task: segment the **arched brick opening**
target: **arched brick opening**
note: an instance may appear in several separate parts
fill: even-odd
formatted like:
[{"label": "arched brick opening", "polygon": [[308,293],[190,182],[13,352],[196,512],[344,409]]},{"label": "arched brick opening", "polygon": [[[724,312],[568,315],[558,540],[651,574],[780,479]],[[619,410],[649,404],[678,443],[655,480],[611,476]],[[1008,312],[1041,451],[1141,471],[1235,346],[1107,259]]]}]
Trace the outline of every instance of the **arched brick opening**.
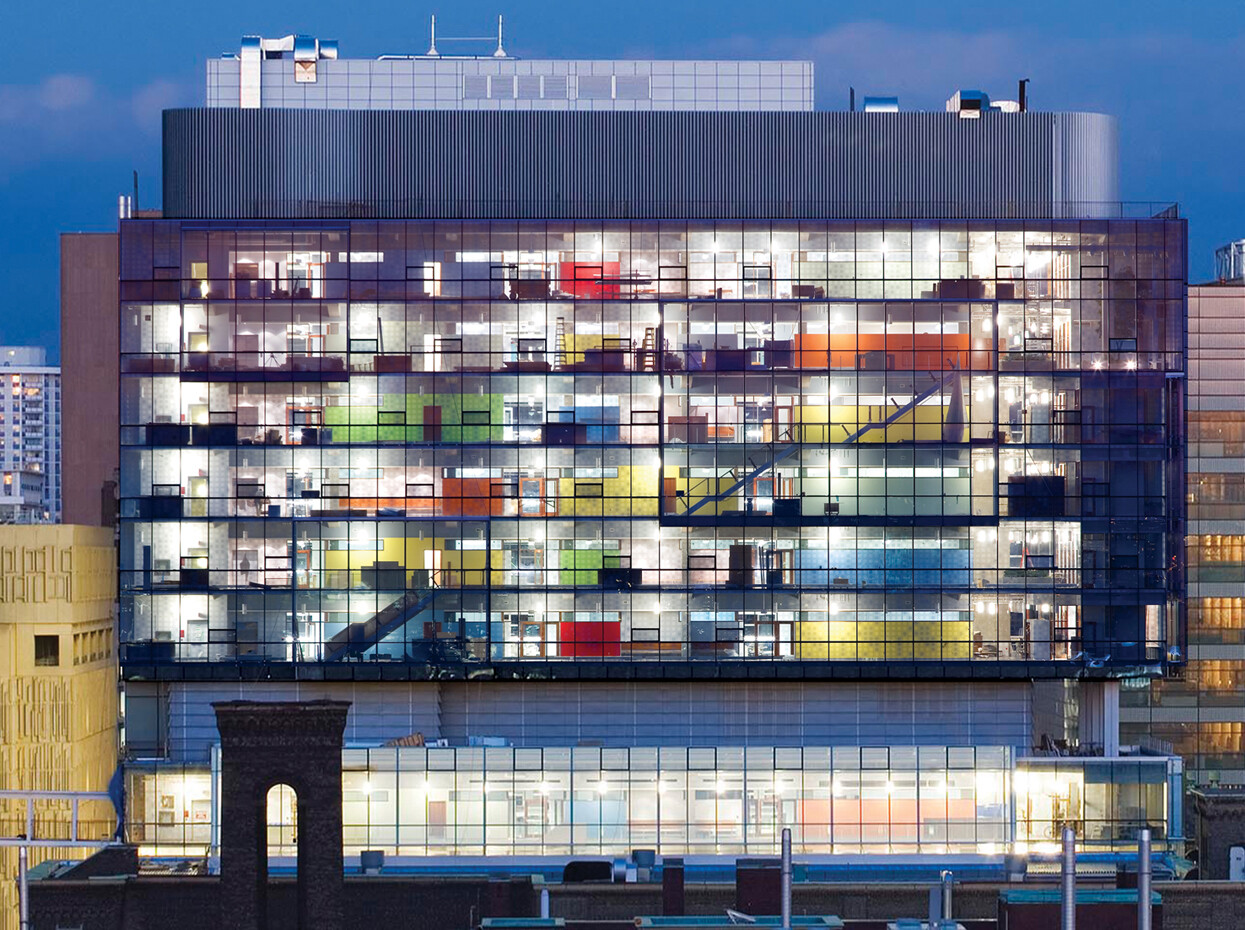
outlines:
[{"label": "arched brick opening", "polygon": [[297,792],[290,784],[278,782],[271,785],[266,793],[265,810],[266,842],[267,856],[270,864],[273,858],[296,855],[298,798]]},{"label": "arched brick opening", "polygon": [[343,885],[341,752],[348,702],[260,702],[240,701],[214,703],[221,740],[221,919],[239,930],[264,930],[266,925],[268,877],[268,791],[277,784],[288,785],[297,795],[298,926],[303,930],[341,930]]}]

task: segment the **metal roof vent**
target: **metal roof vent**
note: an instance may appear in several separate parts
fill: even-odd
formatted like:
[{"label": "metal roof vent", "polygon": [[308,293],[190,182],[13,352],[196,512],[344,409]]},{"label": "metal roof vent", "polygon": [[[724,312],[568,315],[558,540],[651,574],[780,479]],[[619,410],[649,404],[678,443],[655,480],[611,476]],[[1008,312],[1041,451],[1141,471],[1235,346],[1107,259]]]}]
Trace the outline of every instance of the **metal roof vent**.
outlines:
[{"label": "metal roof vent", "polygon": [[980,118],[982,113],[991,109],[989,96],[982,91],[965,89],[957,91],[946,103],[946,112],[957,112],[961,118],[970,119]]},{"label": "metal roof vent", "polygon": [[240,67],[240,107],[245,108],[257,108],[261,106],[262,61],[268,60],[292,58],[294,65],[294,78],[297,83],[315,83],[317,79],[317,60],[338,58],[338,40],[319,40],[312,36],[300,35],[288,35],[277,39],[268,39],[258,36],[243,36],[239,53]]},{"label": "metal roof vent", "polygon": [[885,97],[865,97],[863,104],[864,112],[899,112],[899,102],[898,97],[890,96]]}]

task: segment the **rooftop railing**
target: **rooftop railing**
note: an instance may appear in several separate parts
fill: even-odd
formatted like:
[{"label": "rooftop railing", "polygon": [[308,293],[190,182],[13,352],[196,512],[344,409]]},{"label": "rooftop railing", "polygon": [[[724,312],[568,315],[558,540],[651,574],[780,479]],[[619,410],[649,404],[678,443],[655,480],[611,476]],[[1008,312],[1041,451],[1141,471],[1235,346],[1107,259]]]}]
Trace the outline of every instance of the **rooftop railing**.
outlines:
[{"label": "rooftop railing", "polygon": [[933,220],[938,219],[988,220],[1027,219],[1078,220],[1179,219],[1179,204],[1167,202],[1036,200],[929,201],[691,200],[597,200],[572,198],[496,200],[480,199],[387,199],[363,198],[356,200],[252,200],[245,213],[252,218],[368,219],[372,218],[579,219],[827,219]]}]

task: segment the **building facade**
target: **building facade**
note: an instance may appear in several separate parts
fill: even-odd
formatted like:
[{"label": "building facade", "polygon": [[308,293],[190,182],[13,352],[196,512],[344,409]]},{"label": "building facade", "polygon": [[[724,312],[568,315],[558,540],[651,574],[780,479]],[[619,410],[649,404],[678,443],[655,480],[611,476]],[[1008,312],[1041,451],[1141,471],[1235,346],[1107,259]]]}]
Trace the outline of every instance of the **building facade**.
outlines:
[{"label": "building facade", "polygon": [[[1087,845],[1119,846],[1143,820],[1180,835],[1176,760],[1120,756],[1113,723],[1118,679],[1158,674],[1181,650],[1185,228],[1172,212],[1128,218],[1115,203],[1114,123],[1087,114],[671,113],[247,112],[222,108],[166,113],[165,220],[121,223],[121,633],[131,756],[131,818],[145,846],[212,844],[214,726],[209,703],[223,697],[349,699],[358,788],[346,790],[348,849],[370,844],[409,855],[601,852],[661,837],[666,853],[771,851],[778,825],[795,825],[804,852],[1004,852],[1051,844],[1067,819],[1083,823]],[[295,122],[309,139],[358,139],[319,173],[262,171],[312,157],[290,149]],[[1081,707],[1079,743],[1099,761],[1057,757],[1067,721],[1044,703],[1052,692]],[[899,141],[869,177],[843,172],[896,130]],[[983,166],[969,182],[940,170],[947,159]],[[503,152],[506,169],[482,176],[483,153]],[[579,157],[614,145],[611,162]],[[1001,139],[1021,145],[1003,164]]]},{"label": "building facade", "polygon": [[616,61],[532,60],[501,55],[390,55],[375,59],[338,59],[336,42],[293,36],[275,40],[247,37],[238,53],[207,61],[206,103],[209,108],[372,109],[393,110],[664,111],[687,110],[744,111],[809,111],[813,109],[813,64],[805,61]]},{"label": "building facade", "polygon": [[46,365],[46,350],[36,347],[0,347],[0,375],[5,381],[0,396],[0,470],[4,485],[0,503],[0,520],[15,523],[59,522],[61,513],[61,381],[59,367]]},{"label": "building facade", "polygon": [[115,522],[117,472],[119,464],[119,428],[116,398],[119,391],[118,236],[114,233],[66,233],[61,236],[60,293],[61,297],[62,431],[67,440],[62,447],[62,511],[64,523],[113,526]]},{"label": "building facade", "polygon": [[[64,525],[0,527],[0,766],[2,789],[42,791],[106,791],[118,758],[118,692],[113,609],[116,586],[115,548],[111,529]],[[7,848],[0,852],[0,897],[5,927],[17,929],[17,849]],[[80,812],[80,837],[108,838],[117,823],[110,803],[83,802]],[[37,836],[51,838],[69,835],[71,811],[64,803],[39,801],[36,808]],[[5,837],[25,833],[26,803],[0,800],[0,813]],[[32,848],[30,862],[85,856],[80,848]]]},{"label": "building facade", "polygon": [[1150,734],[1170,744],[1185,760],[1190,781],[1199,785],[1218,784],[1231,785],[1245,783],[1245,746],[1241,743],[1245,720],[1245,512],[1245,369],[1240,361],[1245,350],[1245,287],[1239,285],[1199,285],[1189,289],[1188,571],[1188,662],[1182,675],[1123,691],[1121,721],[1126,741],[1138,742]]}]

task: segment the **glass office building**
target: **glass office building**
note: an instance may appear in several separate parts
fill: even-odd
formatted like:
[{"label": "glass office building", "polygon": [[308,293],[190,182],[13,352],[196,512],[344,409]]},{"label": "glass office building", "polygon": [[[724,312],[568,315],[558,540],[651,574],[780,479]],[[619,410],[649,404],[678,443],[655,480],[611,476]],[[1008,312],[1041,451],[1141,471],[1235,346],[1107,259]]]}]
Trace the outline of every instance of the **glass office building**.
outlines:
[{"label": "glass office building", "polygon": [[[1097,114],[1019,112],[1018,104],[934,113],[812,112],[810,64],[385,60],[355,68],[328,45],[293,39],[245,43],[240,59],[209,68],[209,107],[165,112],[163,219],[123,219],[120,236],[120,612],[131,827],[145,849],[212,842],[216,700],[348,699],[345,844],[413,856],[607,853],[638,846],[722,856],[771,850],[778,824],[794,827],[806,852],[1026,851],[1077,821],[1084,844],[1113,849],[1144,819],[1164,838],[1181,836],[1170,758],[1121,755],[1117,726],[1119,680],[1152,677],[1183,656],[1185,226],[1173,210],[1119,204],[1115,121]],[[280,798],[269,805],[277,833],[287,829]]]},{"label": "glass office building", "polygon": [[1179,220],[1109,221],[625,223],[367,222],[218,229],[184,222],[132,221],[123,228],[123,263],[132,272],[143,248],[148,280],[123,282],[121,572],[131,662],[416,663],[429,670],[556,663],[766,663],[907,661],[1156,665],[1179,640],[1180,512],[1170,489],[1182,487],[1183,229]]},{"label": "glass office building", "polygon": [[[1179,638],[1179,521],[1168,490],[1180,484],[1183,226],[1175,220],[1130,222],[304,223],[225,229],[169,220],[124,224],[124,267],[150,275],[122,283],[122,634],[130,670],[192,665],[314,668],[326,677],[557,677],[559,668],[666,666],[676,678],[708,664],[729,678],[775,664],[829,679],[840,669],[920,662],[951,678],[974,666],[1054,677],[1159,667]],[[430,784],[421,803],[373,810],[387,790],[348,790],[348,845],[390,845],[396,854],[570,853],[648,843],[683,852],[768,850],[774,823],[797,823],[807,851],[998,850],[1052,842],[1057,823],[1085,798],[1085,761],[1068,759],[1082,785],[1019,781],[1011,747],[768,748],[745,789],[743,760],[762,750],[673,746],[640,747],[385,751]],[[1117,844],[1139,818],[1168,824],[1168,760],[1152,760],[1148,801],[1103,819],[1093,843]],[[684,800],[672,824],[637,812],[669,783]],[[398,771],[365,750],[362,781],[375,788]],[[712,757],[704,791],[683,785],[696,752]],[[475,777],[475,785],[436,801],[433,781]],[[487,756],[508,787],[483,789]],[[886,759],[875,779],[846,759]],[[132,797],[158,793],[142,768]],[[158,819],[146,844],[163,849]],[[492,824],[502,807],[524,817]],[[779,801],[790,768],[790,805]]]}]

